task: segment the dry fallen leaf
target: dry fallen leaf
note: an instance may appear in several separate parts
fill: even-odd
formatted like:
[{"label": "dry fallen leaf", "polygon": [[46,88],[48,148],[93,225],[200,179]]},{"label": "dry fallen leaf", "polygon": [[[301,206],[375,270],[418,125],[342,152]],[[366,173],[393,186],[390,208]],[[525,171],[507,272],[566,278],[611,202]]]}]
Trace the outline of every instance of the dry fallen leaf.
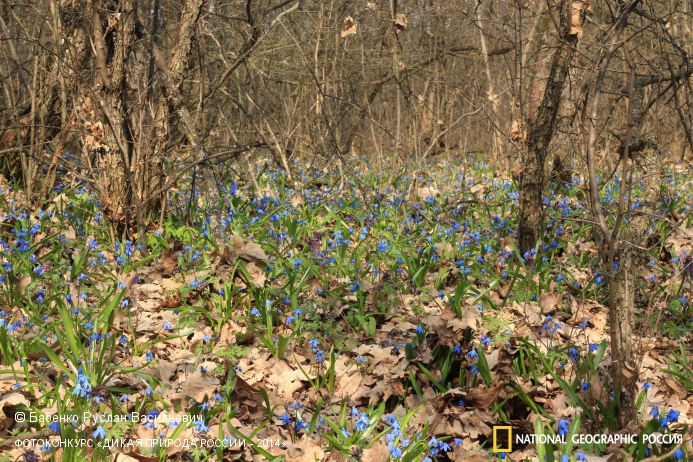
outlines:
[{"label": "dry fallen leaf", "polygon": [[92,123],[87,121],[84,123],[85,133],[87,133],[84,139],[84,143],[86,147],[92,150],[98,149],[106,147],[103,143],[103,126],[101,122]]},{"label": "dry fallen leaf", "polygon": [[439,194],[439,190],[429,187],[425,187],[421,188],[417,188],[416,191],[416,195],[421,198],[431,197],[435,197]]},{"label": "dry fallen leaf", "polygon": [[522,142],[522,143],[526,142],[527,136],[527,132],[524,128],[522,123],[519,119],[515,119],[512,124],[511,128],[510,137],[512,141],[517,142]]},{"label": "dry fallen leaf", "polygon": [[389,450],[386,444],[381,439],[374,444],[368,448],[364,450],[362,460],[364,462],[379,462],[383,461],[388,460],[390,455]]},{"label": "dry fallen leaf", "polygon": [[163,275],[171,275],[178,263],[177,253],[167,248],[162,255],[162,262],[160,266],[160,270]]},{"label": "dry fallen leaf", "polygon": [[405,15],[401,13],[397,13],[397,14],[394,21],[396,32],[399,33],[403,31],[407,28],[407,19]]},{"label": "dry fallen leaf", "polygon": [[344,18],[343,27],[341,33],[341,37],[344,38],[348,36],[356,34],[357,24],[351,16],[347,16]]},{"label": "dry fallen leaf", "polygon": [[562,294],[558,293],[557,294],[541,293],[540,303],[541,313],[545,315],[551,315],[555,313],[557,309],[561,306],[562,302]]},{"label": "dry fallen leaf", "polygon": [[591,8],[589,0],[580,0],[572,2],[572,11],[571,22],[570,35],[577,35],[580,39],[584,33],[583,24],[583,11],[591,11]]},{"label": "dry fallen leaf", "polygon": [[469,398],[468,406],[478,409],[484,409],[491,405],[494,402],[505,385],[504,383],[502,383],[492,388],[488,388],[482,384],[477,387],[477,388],[469,390],[468,394]]},{"label": "dry fallen leaf", "polygon": [[522,176],[525,170],[525,164],[521,163],[511,170],[512,177],[515,182],[521,182]]},{"label": "dry fallen leaf", "polygon": [[27,407],[31,407],[29,402],[21,393],[12,393],[0,399],[0,431],[4,431],[13,425],[15,421],[14,418],[14,410],[16,406],[21,404]]},{"label": "dry fallen leaf", "polygon": [[304,435],[302,439],[293,444],[294,448],[300,450],[302,453],[295,456],[287,458],[287,462],[313,462],[317,460],[319,461],[323,459],[325,453],[318,442]]},{"label": "dry fallen leaf", "polygon": [[[212,372],[216,366],[216,363],[210,362],[204,362],[198,369],[185,380],[183,387],[180,393],[181,395],[195,399],[199,403],[203,402],[205,397],[210,398],[214,395],[216,389],[221,382],[212,375]],[[204,368],[205,373],[202,372]]]}]

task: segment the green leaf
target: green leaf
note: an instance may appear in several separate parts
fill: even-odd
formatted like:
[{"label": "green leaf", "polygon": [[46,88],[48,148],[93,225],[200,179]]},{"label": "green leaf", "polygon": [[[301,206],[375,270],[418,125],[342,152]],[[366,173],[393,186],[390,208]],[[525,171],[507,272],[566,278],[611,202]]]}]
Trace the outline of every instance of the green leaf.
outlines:
[{"label": "green leaf", "polygon": [[443,385],[438,382],[429,370],[424,367],[422,363],[418,363],[418,366],[424,373],[432,382],[441,393],[443,393],[447,392],[447,391]]},{"label": "green leaf", "polygon": [[59,312],[62,324],[61,329],[58,331],[58,338],[62,337],[59,333],[63,333],[66,340],[70,347],[70,352],[72,355],[74,360],[81,359],[81,355],[83,348],[80,348],[75,335],[74,325],[68,311],[68,309],[63,302],[59,303]]},{"label": "green leaf", "polygon": [[284,354],[290,344],[293,335],[287,336],[281,333],[278,337],[277,344],[278,342],[277,355],[278,359],[283,359]]},{"label": "green leaf", "polygon": [[568,433],[565,438],[566,443],[563,449],[563,455],[570,455],[572,452],[574,444],[573,441],[573,436],[577,435],[580,429],[581,425],[581,419],[578,415],[573,421],[570,426]]},{"label": "green leaf", "polygon": [[72,373],[67,367],[62,360],[60,360],[53,350],[46,344],[42,344],[41,346],[49,359],[68,376],[71,380],[75,381],[76,379]]},{"label": "green leaf", "polygon": [[594,356],[594,360],[592,366],[592,373],[596,373],[606,350],[607,344],[606,340],[602,340],[602,341],[599,346],[597,351]]},{"label": "green leaf", "polygon": [[409,342],[405,344],[405,351],[406,359],[410,361],[413,359],[414,351],[413,346],[411,342]]},{"label": "green leaf", "polygon": [[349,455],[349,448],[344,445],[335,437],[333,435],[327,434],[323,434],[322,436],[332,444],[332,446],[345,455]]},{"label": "green leaf", "polygon": [[310,425],[308,429],[308,435],[312,435],[315,429],[315,427],[317,423],[319,415],[322,409],[322,406],[323,402],[322,397],[319,397]]},{"label": "green leaf", "polygon": [[271,454],[258,445],[250,439],[247,438],[234,427],[232,425],[228,425],[229,430],[238,438],[244,441],[250,447],[268,460],[273,461],[283,460],[283,458],[276,458]]},{"label": "green leaf", "polygon": [[[544,425],[542,419],[538,419],[535,421],[534,428],[535,438],[539,441],[545,433],[544,430]],[[545,446],[542,444],[536,444],[537,457],[538,461],[542,461],[546,460],[547,456]]]},{"label": "green leaf", "polygon": [[124,271],[126,273],[133,271],[141,266],[146,264],[150,262],[157,257],[159,256],[155,254],[150,254],[149,256],[130,264],[125,266]]},{"label": "green leaf", "polygon": [[422,391],[421,390],[419,386],[413,370],[411,368],[409,371],[410,379],[410,381],[414,390],[419,398],[420,398],[422,402],[425,402]]},{"label": "green leaf", "polygon": [[266,390],[262,387],[258,387],[263,397],[268,414],[268,419],[270,419],[273,417],[272,413],[272,409],[268,394]]},{"label": "green leaf", "polygon": [[485,383],[490,387],[492,383],[492,379],[488,362],[487,361],[483,347],[479,346],[477,349],[478,357],[478,365],[479,371]]}]

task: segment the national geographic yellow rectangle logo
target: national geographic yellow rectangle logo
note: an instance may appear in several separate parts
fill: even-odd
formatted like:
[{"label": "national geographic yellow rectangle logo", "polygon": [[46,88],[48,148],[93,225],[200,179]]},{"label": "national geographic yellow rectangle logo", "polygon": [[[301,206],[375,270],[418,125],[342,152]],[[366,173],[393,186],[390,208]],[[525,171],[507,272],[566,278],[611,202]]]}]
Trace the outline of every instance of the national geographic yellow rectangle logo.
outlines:
[{"label": "national geographic yellow rectangle logo", "polygon": [[[493,446],[492,451],[495,453],[505,452],[506,453],[512,453],[512,426],[493,426]],[[499,447],[499,435],[504,435],[507,434],[507,447]]]}]

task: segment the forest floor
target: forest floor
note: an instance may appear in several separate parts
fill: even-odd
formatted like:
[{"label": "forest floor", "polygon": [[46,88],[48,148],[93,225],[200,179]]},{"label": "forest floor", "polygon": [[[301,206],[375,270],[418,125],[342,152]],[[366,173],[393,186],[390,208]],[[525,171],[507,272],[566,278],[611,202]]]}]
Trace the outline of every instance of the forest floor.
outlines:
[{"label": "forest floor", "polygon": [[[671,458],[688,460],[693,452],[687,425],[693,424],[693,372],[687,362],[693,329],[690,258],[693,253],[693,226],[689,217],[693,176],[688,166],[672,166],[662,184],[670,192],[662,205],[662,220],[652,225],[653,242],[639,269],[634,346],[640,366],[636,373],[638,422],[623,430],[614,423],[614,391],[609,384],[610,362],[607,276],[594,243],[581,179],[575,179],[572,186],[547,188],[544,244],[522,256],[515,246],[518,191],[510,176],[494,175],[483,162],[435,161],[417,179],[401,172],[373,173],[366,162],[355,160],[346,179],[333,172],[307,167],[290,183],[280,171],[268,170],[258,179],[259,189],[237,179],[223,184],[226,240],[217,242],[208,235],[203,191],[172,191],[165,221],[152,227],[143,238],[117,240],[94,193],[78,183],[59,187],[48,207],[25,207],[24,194],[4,181],[0,193],[2,267],[0,271],[0,461],[37,460],[93,461],[224,460],[348,461],[425,460],[478,462],[491,459],[583,461],[639,459],[676,450]],[[494,453],[494,426],[511,426],[513,448]],[[602,189],[604,207],[613,208],[619,189]],[[496,429],[496,450],[508,444],[507,430]]]}]

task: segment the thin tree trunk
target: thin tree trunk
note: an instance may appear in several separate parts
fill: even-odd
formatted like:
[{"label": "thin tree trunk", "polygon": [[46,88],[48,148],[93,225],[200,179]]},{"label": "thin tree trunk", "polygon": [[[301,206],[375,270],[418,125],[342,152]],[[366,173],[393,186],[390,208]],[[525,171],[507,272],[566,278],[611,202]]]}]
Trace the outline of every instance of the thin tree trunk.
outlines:
[{"label": "thin tree trunk", "polygon": [[120,231],[131,222],[136,212],[132,205],[138,202],[132,185],[131,155],[133,146],[127,104],[127,87],[128,63],[135,39],[135,28],[137,5],[136,0],[121,0],[119,4],[120,19],[116,29],[100,43],[103,17],[98,14],[99,5],[95,5],[95,24],[94,31],[96,38],[97,60],[107,56],[103,42],[115,41],[110,57],[106,62],[107,72],[100,68],[104,95],[103,100],[109,115],[104,126],[109,125],[111,130],[104,130],[104,138],[107,148],[99,158],[99,163],[104,173],[101,195],[105,199],[102,201],[106,215],[120,227]]},{"label": "thin tree trunk", "polygon": [[[207,157],[195,128],[193,120],[184,104],[178,87],[170,76],[162,55],[157,46],[153,44],[152,53],[157,67],[163,75],[162,79],[166,88],[166,96],[171,107],[182,124],[186,132],[196,160],[203,161],[200,165],[200,174],[204,184],[209,212],[209,227],[210,235],[217,239],[222,239],[223,235],[221,227],[221,204],[218,184],[215,178],[211,165],[203,160]],[[196,0],[201,6],[202,0]],[[174,63],[169,67],[174,68]],[[185,59],[182,55],[180,59]]]},{"label": "thin tree trunk", "polygon": [[523,157],[523,167],[520,176],[520,213],[518,230],[519,234],[519,248],[524,252],[534,248],[540,238],[543,218],[542,203],[542,194],[545,178],[544,171],[549,147],[551,142],[565,82],[578,40],[578,35],[570,33],[570,8],[571,2],[564,0],[561,4],[561,38],[558,42],[557,48],[552,59],[551,67],[542,102],[537,112],[537,116],[531,125],[528,137],[528,148]]},{"label": "thin tree trunk", "polygon": [[[490,65],[488,49],[483,27],[483,20],[480,6],[478,9],[476,19],[479,30],[481,49],[484,62],[488,88],[488,97],[491,101],[492,109],[491,113],[493,117],[497,117],[498,98],[494,91],[492,75]],[[494,127],[493,132],[493,151],[492,160],[500,165],[501,156],[500,154],[501,140],[498,132]]]}]

